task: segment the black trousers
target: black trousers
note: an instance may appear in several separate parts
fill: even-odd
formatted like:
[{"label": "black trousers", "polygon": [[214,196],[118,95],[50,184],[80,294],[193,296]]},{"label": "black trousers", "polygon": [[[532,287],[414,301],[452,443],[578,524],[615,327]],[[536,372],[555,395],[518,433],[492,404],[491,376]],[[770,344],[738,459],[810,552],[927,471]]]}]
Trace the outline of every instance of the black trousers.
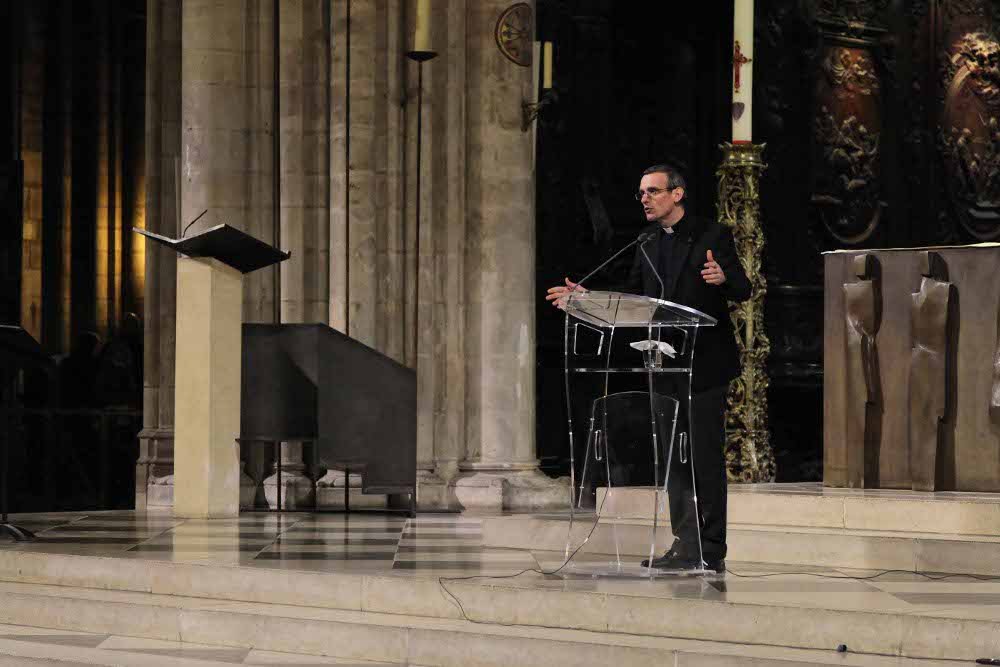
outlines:
[{"label": "black trousers", "polygon": [[[728,387],[723,386],[692,394],[691,409],[692,429],[687,428],[688,416],[686,395],[678,396],[681,401],[678,419],[677,433],[688,431],[688,442],[686,462],[681,462],[679,438],[675,439],[674,451],[668,481],[668,498],[673,535],[680,540],[682,553],[691,558],[697,558],[698,529],[694,500],[696,490],[701,526],[702,551],[706,560],[725,558],[726,552],[726,532],[727,486],[724,451],[725,441],[725,410]],[[694,460],[694,477],[691,470],[691,456]]]}]

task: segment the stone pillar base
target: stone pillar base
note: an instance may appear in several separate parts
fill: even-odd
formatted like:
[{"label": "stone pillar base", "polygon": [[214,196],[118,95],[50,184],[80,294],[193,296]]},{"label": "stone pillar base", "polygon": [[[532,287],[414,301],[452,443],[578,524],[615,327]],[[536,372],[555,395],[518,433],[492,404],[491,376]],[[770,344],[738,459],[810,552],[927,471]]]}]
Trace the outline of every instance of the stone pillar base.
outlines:
[{"label": "stone pillar base", "polygon": [[241,463],[240,482],[240,510],[249,510],[254,508],[257,488],[257,484],[255,480],[248,475],[245,470],[245,463]]},{"label": "stone pillar base", "polygon": [[567,478],[553,479],[535,469],[523,470],[478,470],[465,472],[456,477],[449,485],[457,506],[463,510],[492,512],[509,511],[523,512],[568,509],[570,502],[569,482]]},{"label": "stone pillar base", "polygon": [[136,493],[136,511],[152,508],[169,508],[173,506],[173,430],[169,428],[145,428],[138,435],[142,455],[137,464]]},{"label": "stone pillar base", "polygon": [[417,470],[417,511],[452,511],[460,508],[454,493],[454,489],[450,487],[447,481],[431,470]]},{"label": "stone pillar base", "polygon": [[[281,477],[281,509],[288,510],[297,510],[308,511],[314,509],[315,489],[313,481],[302,473],[292,470],[283,469]],[[278,486],[276,473],[264,480],[264,491],[267,504],[269,508],[276,508],[278,500],[277,495]]]},{"label": "stone pillar base", "polygon": [[169,475],[162,477],[155,477],[151,479],[147,488],[146,504],[147,508],[165,507],[169,508],[173,507],[174,490],[173,479],[173,475]]},{"label": "stone pillar base", "polygon": [[[326,474],[316,482],[316,501],[319,508],[324,509],[341,509],[345,508],[344,497],[344,489],[347,475],[342,471],[336,470],[328,470]],[[388,494],[363,494],[361,490],[362,479],[360,475],[351,474],[349,496],[351,509],[383,509],[388,507]]]}]

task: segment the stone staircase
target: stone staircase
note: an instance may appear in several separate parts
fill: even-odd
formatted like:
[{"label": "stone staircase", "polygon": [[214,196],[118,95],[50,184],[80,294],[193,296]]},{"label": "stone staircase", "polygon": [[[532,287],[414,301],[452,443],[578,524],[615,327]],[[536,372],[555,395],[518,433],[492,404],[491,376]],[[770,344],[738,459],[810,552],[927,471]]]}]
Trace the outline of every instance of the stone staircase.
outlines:
[{"label": "stone staircase", "polygon": [[[821,493],[758,490],[746,491],[735,485],[729,494],[728,513],[729,560],[779,564],[879,570],[900,570],[1000,576],[1000,497],[983,494],[920,494],[901,492],[826,490]],[[614,553],[616,540],[622,553],[635,558],[646,557],[650,542],[654,496],[651,489],[617,489],[606,501],[603,490],[597,495],[605,516],[584,551],[599,553]],[[564,550],[568,523],[566,515],[513,516],[485,518],[483,522],[484,546]],[[577,544],[590,530],[593,519],[584,515],[574,530],[573,544]],[[670,542],[668,523],[657,548],[661,552]]]},{"label": "stone staircase", "polygon": [[[598,582],[571,586],[563,580],[527,575],[512,579],[449,580],[389,575],[350,575],[24,552],[0,551],[0,622],[210,645],[417,665],[502,665],[545,666],[579,664],[664,665],[875,665],[886,656],[912,656],[921,660],[901,660],[892,664],[911,666],[936,664],[935,658],[967,659],[1000,654],[1000,625],[994,620],[920,615],[887,609],[869,610],[852,605],[771,602],[759,603],[703,595],[709,584],[701,580]],[[831,650],[849,639],[852,654],[848,662]]]},{"label": "stone staircase", "polygon": [[[854,579],[828,580],[789,573],[865,574],[871,570],[894,569],[1000,576],[1000,499],[979,494],[922,494],[735,487],[730,494],[730,573],[723,581],[697,578],[658,580],[561,579],[529,572],[516,577],[449,579],[405,573],[354,574],[55,553],[11,547],[0,549],[0,623],[364,661],[431,666],[694,665],[885,665],[928,667],[951,661],[1000,656],[1000,582],[949,581],[930,592],[920,577],[900,575],[874,586]],[[560,562],[568,527],[566,515],[481,516],[483,547],[531,549],[544,564]],[[618,519],[601,523],[585,549],[591,554],[612,552],[615,535],[624,554],[638,559],[647,553],[654,495],[646,488],[613,493],[603,508]],[[743,579],[739,573],[782,573],[778,579]],[[920,602],[937,594],[941,590],[955,605]],[[574,526],[579,540],[591,527],[583,520]],[[0,644],[0,656],[12,655],[8,642]],[[840,643],[849,646],[846,655],[833,651]]]}]

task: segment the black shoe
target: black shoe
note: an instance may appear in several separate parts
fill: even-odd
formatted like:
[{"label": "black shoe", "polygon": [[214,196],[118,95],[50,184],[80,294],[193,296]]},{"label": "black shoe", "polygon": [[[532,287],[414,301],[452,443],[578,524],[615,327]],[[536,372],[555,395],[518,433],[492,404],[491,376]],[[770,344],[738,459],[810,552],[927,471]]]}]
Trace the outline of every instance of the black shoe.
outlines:
[{"label": "black shoe", "polygon": [[712,559],[706,558],[705,563],[705,570],[713,571],[718,574],[724,574],[726,570],[725,558]]},{"label": "black shoe", "polygon": [[696,569],[699,564],[697,558],[692,558],[680,553],[671,550],[659,558],[654,559],[649,567],[664,570],[685,570]]},{"label": "black shoe", "polygon": [[[642,566],[665,570],[690,570],[699,569],[703,566],[696,557],[689,557],[672,548],[661,557],[653,559],[652,564],[647,560],[642,561]],[[704,561],[704,569],[719,574],[725,573],[726,569],[724,558],[714,558],[706,557]]]},{"label": "black shoe", "polygon": [[641,563],[641,567],[660,567],[654,563],[668,559],[679,557],[681,543],[679,539],[675,539],[671,547],[661,557],[652,559],[653,565],[651,565],[649,559],[644,559]]}]

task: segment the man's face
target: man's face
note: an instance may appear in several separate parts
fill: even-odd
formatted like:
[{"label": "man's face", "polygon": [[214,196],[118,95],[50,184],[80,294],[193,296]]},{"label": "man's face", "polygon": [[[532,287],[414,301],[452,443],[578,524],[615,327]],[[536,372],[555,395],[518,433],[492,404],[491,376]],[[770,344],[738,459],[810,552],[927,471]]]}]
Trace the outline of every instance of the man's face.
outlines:
[{"label": "man's face", "polygon": [[667,174],[660,172],[644,175],[640,181],[639,192],[643,193],[640,201],[642,205],[646,219],[650,222],[656,221],[663,222],[668,220],[675,210],[679,201],[683,196],[683,189],[679,188],[667,190],[668,183]]}]

